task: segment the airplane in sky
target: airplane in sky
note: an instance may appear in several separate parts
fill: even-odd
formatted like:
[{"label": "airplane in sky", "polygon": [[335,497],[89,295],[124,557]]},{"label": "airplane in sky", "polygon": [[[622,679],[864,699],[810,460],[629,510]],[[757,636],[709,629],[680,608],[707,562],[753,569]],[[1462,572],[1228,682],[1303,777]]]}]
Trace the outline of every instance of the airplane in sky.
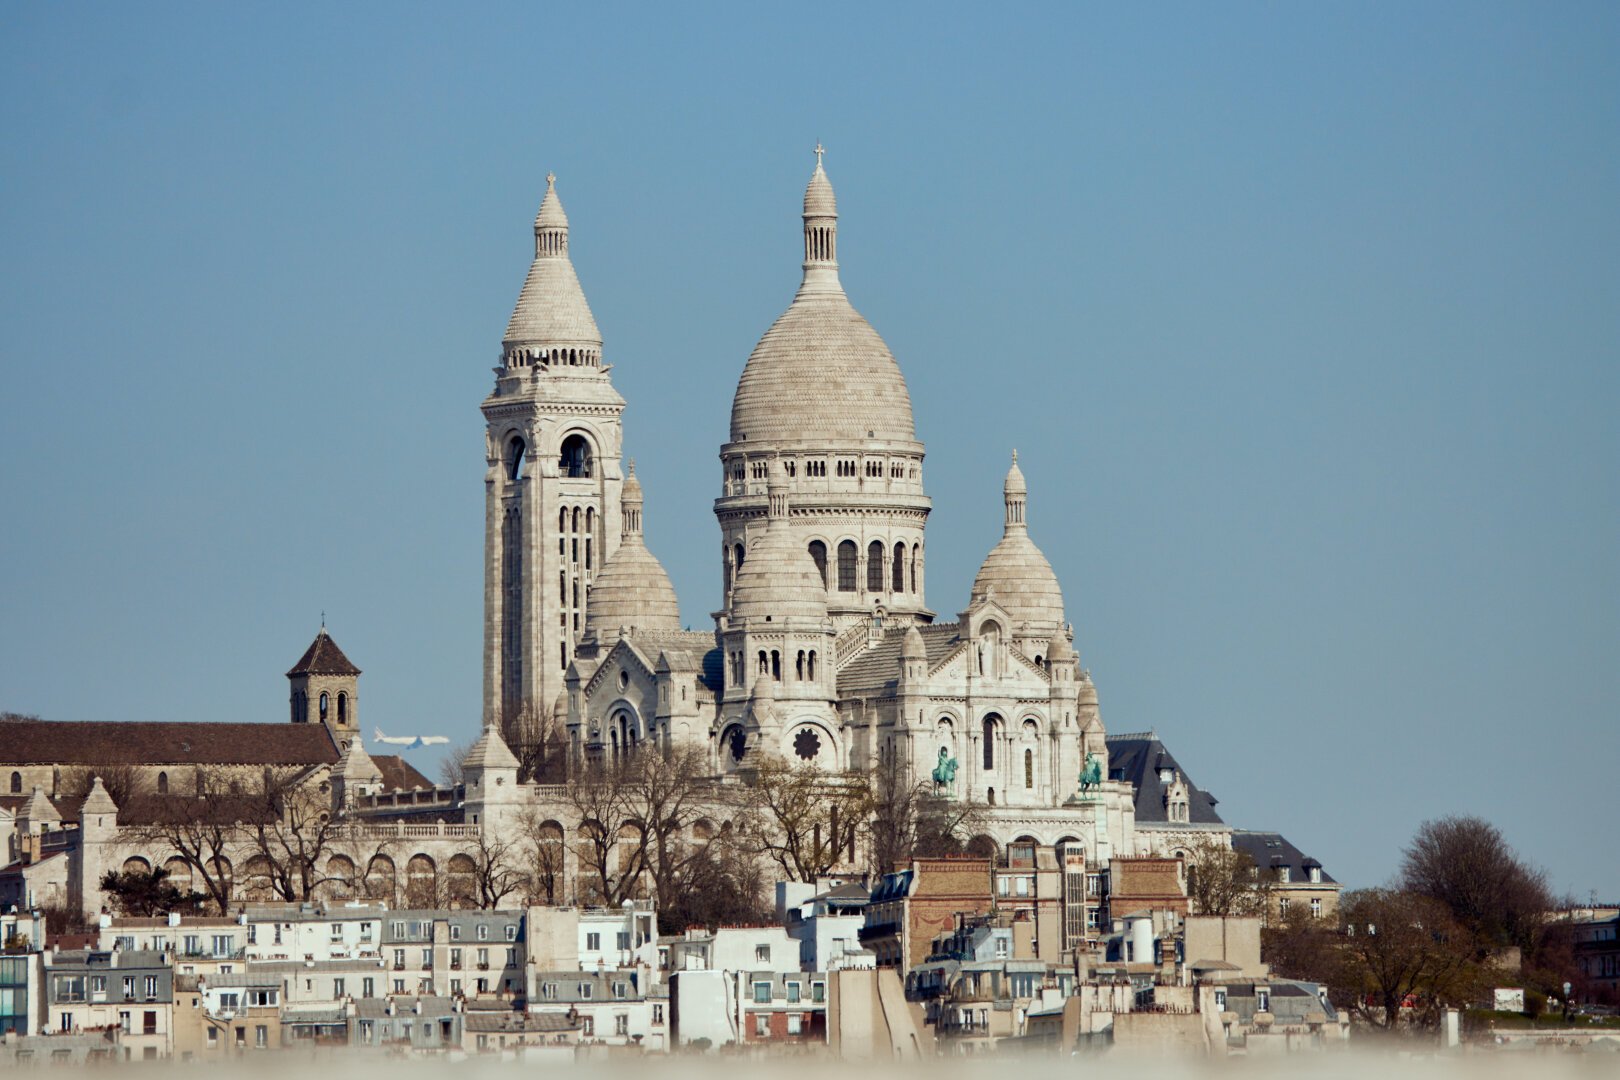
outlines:
[{"label": "airplane in sky", "polygon": [[433,745],[448,744],[449,738],[441,736],[391,737],[384,735],[378,727],[374,732],[374,741],[407,749],[420,748]]}]

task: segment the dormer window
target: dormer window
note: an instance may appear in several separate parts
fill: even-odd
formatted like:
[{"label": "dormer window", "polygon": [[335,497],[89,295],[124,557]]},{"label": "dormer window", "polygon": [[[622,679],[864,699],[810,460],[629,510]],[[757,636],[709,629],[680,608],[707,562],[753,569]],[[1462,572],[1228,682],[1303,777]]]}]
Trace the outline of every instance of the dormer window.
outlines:
[{"label": "dormer window", "polygon": [[1312,866],[1309,871],[1309,879],[1312,884],[1320,884],[1322,880],[1322,872],[1320,866]]},{"label": "dormer window", "polygon": [[1168,785],[1175,781],[1175,771],[1170,768],[1160,768],[1159,773],[1160,783]]},{"label": "dormer window", "polygon": [[1279,866],[1277,869],[1277,880],[1281,883],[1285,884],[1290,882],[1290,868],[1287,866]]}]

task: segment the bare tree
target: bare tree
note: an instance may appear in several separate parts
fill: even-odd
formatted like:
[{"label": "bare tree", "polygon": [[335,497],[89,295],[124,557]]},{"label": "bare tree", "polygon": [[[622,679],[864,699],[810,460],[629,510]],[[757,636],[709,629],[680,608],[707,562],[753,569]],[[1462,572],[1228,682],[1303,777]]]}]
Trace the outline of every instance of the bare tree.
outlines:
[{"label": "bare tree", "polygon": [[464,853],[473,861],[472,882],[474,889],[473,901],[482,909],[494,909],[510,896],[523,891],[527,876],[521,863],[522,835],[496,836],[493,830],[484,829],[479,831],[473,846]]},{"label": "bare tree", "polygon": [[564,836],[561,826],[537,808],[530,807],[519,818],[519,845],[517,857],[525,868],[524,878],[528,904],[560,904],[565,894],[565,870],[566,854]]},{"label": "bare tree", "polygon": [[123,808],[131,805],[133,801],[147,794],[149,789],[139,769],[130,764],[116,764],[71,767],[62,770],[56,792],[59,797],[80,798],[87,796],[98,776],[102,780],[103,786],[118,807]]},{"label": "bare tree", "polygon": [[317,892],[333,880],[331,855],[340,842],[348,840],[344,823],[334,815],[329,785],[311,770],[264,769],[259,789],[254,793],[256,812],[242,824],[242,842],[252,853],[250,861],[266,879],[263,883],[279,900],[304,901],[316,898]]},{"label": "bare tree", "polygon": [[192,887],[206,894],[219,914],[229,912],[234,885],[231,857],[243,822],[262,811],[262,801],[242,796],[240,782],[226,769],[199,767],[196,771],[196,792],[189,796],[151,797],[133,800],[128,812],[121,812],[120,819],[131,821],[131,833],[153,846],[170,850],[191,869]]},{"label": "bare tree", "polygon": [[770,860],[791,880],[811,882],[840,866],[854,861],[858,839],[869,826],[876,800],[869,776],[859,772],[826,773],[808,765],[791,763],[777,756],[768,756],[759,764],[750,792],[747,834],[758,853]]},{"label": "bare tree", "polygon": [[1441,903],[1486,946],[1518,945],[1528,954],[1535,947],[1554,901],[1543,871],[1529,866],[1518,858],[1497,827],[1479,817],[1455,816],[1424,822],[1405,851],[1401,869],[1401,886]]},{"label": "bare tree", "polygon": [[500,723],[502,737],[519,761],[519,781],[554,785],[567,781],[566,739],[551,713],[532,703],[526,702],[502,716]]},{"label": "bare tree", "polygon": [[447,748],[439,763],[438,771],[440,783],[447,787],[455,787],[464,783],[464,762],[475,744],[475,740],[468,740]]},{"label": "bare tree", "polygon": [[1265,916],[1269,904],[1272,879],[1261,873],[1251,857],[1210,838],[1203,838],[1189,846],[1187,875],[1189,900],[1193,913],[1202,915]]}]

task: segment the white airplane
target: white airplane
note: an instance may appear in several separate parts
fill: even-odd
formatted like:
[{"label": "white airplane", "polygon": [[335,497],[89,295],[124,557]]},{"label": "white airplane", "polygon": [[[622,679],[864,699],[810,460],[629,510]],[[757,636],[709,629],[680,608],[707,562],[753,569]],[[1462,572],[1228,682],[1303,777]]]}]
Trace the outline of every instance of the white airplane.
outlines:
[{"label": "white airplane", "polygon": [[374,741],[390,745],[409,749],[449,743],[449,738],[441,736],[387,737],[378,727],[374,732]]}]

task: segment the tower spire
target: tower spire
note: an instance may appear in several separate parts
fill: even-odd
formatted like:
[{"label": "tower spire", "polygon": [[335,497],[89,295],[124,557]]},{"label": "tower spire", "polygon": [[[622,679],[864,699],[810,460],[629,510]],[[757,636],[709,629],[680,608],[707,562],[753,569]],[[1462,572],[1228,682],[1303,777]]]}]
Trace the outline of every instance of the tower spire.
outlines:
[{"label": "tower spire", "polygon": [[642,531],[642,519],[643,497],[641,485],[636,477],[634,459],[629,459],[627,475],[621,491],[621,501],[623,528],[623,534],[626,539],[640,536]]},{"label": "tower spire", "polygon": [[1027,528],[1026,514],[1027,492],[1027,485],[1017,462],[1018,457],[1016,448],[1012,452],[1012,462],[1004,483],[1005,525],[1005,532],[1022,531]]},{"label": "tower spire", "polygon": [[837,214],[835,193],[823,167],[822,159],[825,151],[818,140],[815,150],[817,162],[804,196],[804,283],[806,287],[817,285],[841,290],[837,274]]},{"label": "tower spire", "polygon": [[555,188],[555,173],[548,172],[546,177],[547,189],[534,223],[536,258],[549,257],[567,257],[569,223]]}]

